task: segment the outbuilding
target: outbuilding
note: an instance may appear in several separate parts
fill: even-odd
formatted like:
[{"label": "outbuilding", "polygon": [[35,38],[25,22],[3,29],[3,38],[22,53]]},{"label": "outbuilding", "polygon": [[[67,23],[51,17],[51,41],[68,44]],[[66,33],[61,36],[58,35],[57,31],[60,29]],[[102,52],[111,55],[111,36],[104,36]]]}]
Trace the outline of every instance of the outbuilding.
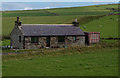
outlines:
[{"label": "outbuilding", "polygon": [[88,45],[96,43],[99,43],[100,41],[100,32],[84,32],[85,34],[85,44]]}]

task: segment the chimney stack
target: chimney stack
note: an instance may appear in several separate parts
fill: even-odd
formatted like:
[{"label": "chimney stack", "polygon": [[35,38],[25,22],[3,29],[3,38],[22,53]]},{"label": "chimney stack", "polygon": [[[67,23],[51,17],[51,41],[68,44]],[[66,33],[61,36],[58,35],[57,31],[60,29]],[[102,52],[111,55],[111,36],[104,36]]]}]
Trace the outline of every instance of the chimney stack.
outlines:
[{"label": "chimney stack", "polygon": [[21,26],[22,23],[19,19],[19,17],[17,17],[17,21],[15,21],[15,26],[18,25],[16,26]]},{"label": "chimney stack", "polygon": [[77,19],[74,19],[76,20],[72,22],[73,25],[77,27],[79,27],[79,23]]}]

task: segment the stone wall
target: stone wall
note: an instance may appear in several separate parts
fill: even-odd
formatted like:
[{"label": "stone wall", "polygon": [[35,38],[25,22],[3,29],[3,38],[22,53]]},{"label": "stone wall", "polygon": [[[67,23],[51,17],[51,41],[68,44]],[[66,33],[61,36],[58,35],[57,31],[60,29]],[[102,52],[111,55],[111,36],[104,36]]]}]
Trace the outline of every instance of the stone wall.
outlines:
[{"label": "stone wall", "polygon": [[85,45],[85,36],[76,36],[76,40],[74,40],[74,36],[69,36],[71,37],[66,37],[66,44],[68,47],[75,46],[80,46]]},{"label": "stone wall", "polygon": [[[18,26],[15,26],[13,30],[10,35],[11,43],[11,47],[12,45],[14,49],[23,49],[23,46],[24,36],[23,36],[21,31],[19,30]],[[21,42],[19,42],[19,36],[21,36]]]},{"label": "stone wall", "polygon": [[[62,42],[58,42],[58,37],[50,37],[50,47],[53,48],[61,47],[68,46],[66,47],[75,46],[80,46],[85,45],[85,36],[77,36],[75,41],[74,39],[74,36],[66,36],[65,38],[65,42],[60,43]],[[37,49],[41,48],[46,47],[46,37],[39,37],[39,42],[37,43],[31,43],[31,37],[25,37],[25,49]]]},{"label": "stone wall", "polygon": [[39,37],[39,39],[38,43],[31,43],[31,37],[25,37],[25,49],[37,49],[41,48],[46,47],[46,37]]}]

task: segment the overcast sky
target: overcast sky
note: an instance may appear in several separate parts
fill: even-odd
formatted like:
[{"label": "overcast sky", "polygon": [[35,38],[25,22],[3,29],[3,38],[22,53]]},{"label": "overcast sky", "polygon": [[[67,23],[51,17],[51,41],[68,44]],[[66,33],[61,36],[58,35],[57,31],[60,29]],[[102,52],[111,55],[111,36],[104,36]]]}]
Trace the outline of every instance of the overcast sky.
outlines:
[{"label": "overcast sky", "polygon": [[120,0],[0,0],[0,1],[5,2],[119,2]]}]

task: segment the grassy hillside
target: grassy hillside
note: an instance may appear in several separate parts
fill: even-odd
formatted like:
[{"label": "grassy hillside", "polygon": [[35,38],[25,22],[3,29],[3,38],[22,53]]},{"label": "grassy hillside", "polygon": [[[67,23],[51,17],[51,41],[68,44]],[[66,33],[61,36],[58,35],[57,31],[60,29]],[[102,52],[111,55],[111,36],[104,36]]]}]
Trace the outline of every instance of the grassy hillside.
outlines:
[{"label": "grassy hillside", "polygon": [[[109,37],[118,38],[118,15],[110,15],[112,16],[107,16],[99,19],[97,20],[93,20],[93,21],[83,25],[81,25],[81,28],[85,31],[91,31],[89,32],[94,31],[92,32],[96,31],[94,32],[100,32],[102,38],[103,36],[104,38],[107,37],[108,38]],[[84,28],[85,25],[86,28]]]},{"label": "grassy hillside", "polygon": [[[37,24],[35,23],[40,24],[55,24],[70,23],[76,18],[77,18],[81,21],[80,24],[84,24],[88,25],[86,23],[90,22],[90,21],[95,19],[98,20],[95,18],[91,18],[87,19],[88,16],[98,16],[108,14],[111,12],[115,12],[112,10],[108,8],[113,8],[117,9],[118,7],[118,5],[100,5],[96,6],[96,5],[94,6],[78,7],[70,8],[66,8],[52,9],[36,10],[20,11],[4,11],[3,14],[3,26],[2,30],[3,34],[2,32],[3,37],[8,36],[9,38],[9,35],[12,30],[14,26],[14,21],[15,21],[17,16],[21,16],[20,17],[23,22],[23,24]],[[115,24],[115,26],[116,28],[113,28],[109,29],[111,30],[105,29],[110,25],[111,25],[111,28],[112,26],[114,24],[107,24],[107,22],[105,23],[105,27],[106,28],[101,29],[100,30],[102,34],[100,35],[103,37],[107,37],[110,35],[106,33],[107,32],[102,32],[103,29],[105,30],[103,31],[108,31],[108,33],[110,32],[116,31],[116,30],[117,26],[117,24]],[[96,27],[98,26],[93,26],[91,30],[91,27],[89,26],[87,26],[87,31],[96,31]],[[108,21],[116,23],[116,22],[117,21],[112,21],[111,19],[107,19]],[[113,35],[117,36],[118,35],[114,33]],[[116,15],[114,18],[115,19],[117,19]],[[104,33],[105,33],[107,35],[104,35]],[[97,31],[99,31],[98,28]]]},{"label": "grassy hillside", "polygon": [[75,7],[71,8],[57,9],[52,9],[47,11],[58,13],[56,14],[63,15],[83,15],[87,16],[88,14],[88,16],[95,15],[102,15],[107,14],[112,10],[106,9],[109,8],[118,8],[118,5],[96,5],[92,6],[80,7],[73,8]]},{"label": "grassy hillside", "polygon": [[14,17],[19,16],[64,16],[79,15],[98,15],[109,14],[107,13],[111,12],[111,10],[107,8],[113,8],[117,9],[118,7],[118,5],[117,4],[113,4],[111,5],[96,5],[92,6],[78,7],[67,8],[63,8],[49,9],[37,10],[33,10],[23,11],[25,10],[21,11],[7,11],[3,12],[3,17],[12,16],[10,17],[16,16]]}]

